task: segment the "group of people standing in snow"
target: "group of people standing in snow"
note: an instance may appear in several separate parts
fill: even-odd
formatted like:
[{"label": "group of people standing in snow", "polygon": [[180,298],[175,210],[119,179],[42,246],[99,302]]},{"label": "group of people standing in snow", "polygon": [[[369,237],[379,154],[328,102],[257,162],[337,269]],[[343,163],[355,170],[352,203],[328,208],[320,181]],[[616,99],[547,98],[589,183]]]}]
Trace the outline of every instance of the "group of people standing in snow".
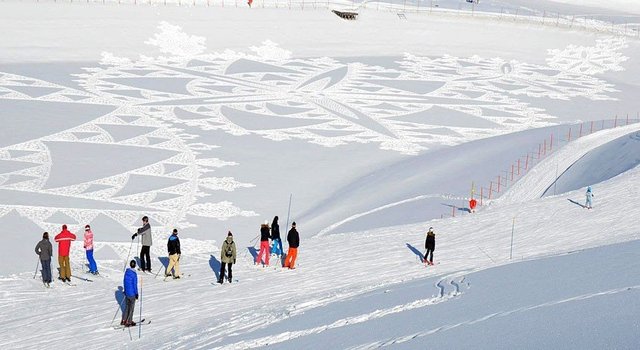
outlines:
[{"label": "group of people standing in snow", "polygon": [[[62,229],[60,233],[54,237],[55,242],[59,243],[58,247],[59,279],[65,282],[70,282],[72,274],[69,255],[70,253],[71,242],[76,240],[76,236],[68,230],[67,225],[62,225]],[[49,233],[44,231],[42,240],[38,242],[35,248],[35,252],[39,257],[42,268],[42,277],[44,285],[48,287],[52,281],[51,266],[51,261],[53,253],[52,243],[49,240]],[[84,247],[87,260],[89,267],[89,272],[97,276],[98,270],[96,262],[93,256],[94,247],[93,246],[93,234],[90,225],[86,225],[84,236]]]},{"label": "group of people standing in snow", "polygon": [[[260,232],[260,249],[255,260],[255,264],[270,265],[270,255],[276,255],[276,256],[280,262],[283,255],[283,249],[280,235],[280,231],[278,221],[278,216],[275,216],[270,227],[268,221],[266,221],[261,225]],[[297,256],[297,252],[299,245],[299,234],[297,231],[295,222],[293,222],[287,236],[287,240],[289,247],[282,266],[291,269],[295,269],[295,263]],[[269,242],[271,239],[271,245]]]}]

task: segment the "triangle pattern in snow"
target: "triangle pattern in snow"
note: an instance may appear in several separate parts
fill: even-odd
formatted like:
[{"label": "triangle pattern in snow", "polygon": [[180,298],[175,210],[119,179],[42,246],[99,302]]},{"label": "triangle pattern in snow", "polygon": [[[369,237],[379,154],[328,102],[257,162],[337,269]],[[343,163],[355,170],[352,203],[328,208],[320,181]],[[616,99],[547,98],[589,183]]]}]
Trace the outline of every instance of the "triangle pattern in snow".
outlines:
[{"label": "triangle pattern in snow", "polygon": [[103,124],[99,124],[98,126],[108,132],[116,142],[118,142],[126,140],[147,134],[157,129],[153,127],[130,125]]}]

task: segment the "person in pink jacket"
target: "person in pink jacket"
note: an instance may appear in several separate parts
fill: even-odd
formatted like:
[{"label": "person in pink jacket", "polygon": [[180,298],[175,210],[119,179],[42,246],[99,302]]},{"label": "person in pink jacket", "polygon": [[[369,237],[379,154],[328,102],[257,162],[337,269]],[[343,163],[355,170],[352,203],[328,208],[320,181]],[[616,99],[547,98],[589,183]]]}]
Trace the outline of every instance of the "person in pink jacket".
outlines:
[{"label": "person in pink jacket", "polygon": [[84,247],[86,254],[87,260],[89,264],[89,272],[92,274],[97,275],[98,273],[97,265],[93,255],[94,250],[93,245],[93,240],[94,236],[90,227],[91,226],[87,224],[85,227],[84,240]]}]

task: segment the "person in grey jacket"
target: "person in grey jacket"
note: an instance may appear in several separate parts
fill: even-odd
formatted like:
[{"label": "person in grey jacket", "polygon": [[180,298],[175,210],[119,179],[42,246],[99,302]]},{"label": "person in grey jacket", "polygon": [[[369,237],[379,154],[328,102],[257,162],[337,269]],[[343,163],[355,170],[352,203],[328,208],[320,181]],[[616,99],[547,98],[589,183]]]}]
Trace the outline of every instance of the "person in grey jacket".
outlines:
[{"label": "person in grey jacket", "polygon": [[136,233],[132,236],[132,240],[139,235],[142,237],[142,247],[140,253],[140,270],[144,271],[151,272],[150,248],[152,245],[152,234],[150,225],[148,217],[144,216],[142,219],[143,225],[142,227],[138,229]]},{"label": "person in grey jacket", "polygon": [[35,253],[39,256],[42,267],[42,280],[46,287],[49,287],[52,281],[51,270],[50,264],[51,265],[52,254],[53,252],[52,245],[49,240],[48,232],[43,232],[43,240],[39,241],[35,248]]}]

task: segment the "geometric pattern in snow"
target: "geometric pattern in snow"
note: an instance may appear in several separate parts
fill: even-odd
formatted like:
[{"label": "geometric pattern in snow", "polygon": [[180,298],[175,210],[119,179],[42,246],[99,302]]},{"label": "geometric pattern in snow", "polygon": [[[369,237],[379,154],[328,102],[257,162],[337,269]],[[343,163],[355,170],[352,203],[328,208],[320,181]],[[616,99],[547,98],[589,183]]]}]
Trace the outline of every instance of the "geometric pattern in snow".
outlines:
[{"label": "geometric pattern in snow", "polygon": [[98,124],[98,126],[108,132],[115,142],[118,142],[136,137],[147,134],[157,129],[158,128],[151,127],[132,125],[120,125]]},{"label": "geometric pattern in snow", "polygon": [[78,224],[78,222],[73,218],[60,211],[58,211],[49,217],[49,218],[45,219],[45,222],[62,225],[63,224]]},{"label": "geometric pattern in snow", "polygon": [[178,179],[166,177],[131,174],[126,184],[115,196],[127,196],[129,195],[158,190],[177,185],[186,182],[187,180]]},{"label": "geometric pattern in snow", "polygon": [[454,127],[481,128],[493,128],[498,126],[498,124],[485,119],[451,109],[441,108],[443,107],[435,106],[427,110],[391,118],[391,119],[406,122],[428,125],[434,125]]}]

